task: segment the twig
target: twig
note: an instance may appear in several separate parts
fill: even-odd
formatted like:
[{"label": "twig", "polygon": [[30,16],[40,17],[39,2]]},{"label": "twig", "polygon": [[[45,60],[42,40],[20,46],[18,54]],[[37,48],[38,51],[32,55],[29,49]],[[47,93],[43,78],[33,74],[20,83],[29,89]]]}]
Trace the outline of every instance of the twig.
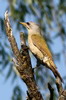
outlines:
[{"label": "twig", "polygon": [[48,84],[48,88],[50,92],[50,100],[53,100],[54,94],[54,90],[51,86],[49,82]]},{"label": "twig", "polygon": [[12,31],[9,20],[8,16],[8,12],[6,12],[5,15],[5,19],[6,33],[8,37],[12,50],[16,58],[18,65],[17,63],[18,67],[17,65],[16,67],[19,73],[21,78],[26,84],[28,88],[28,95],[29,93],[28,98],[29,98],[30,96],[31,100],[43,100],[42,96],[39,91],[38,92],[37,86],[35,82],[34,75],[32,74],[34,74],[32,70],[30,59],[28,49],[25,42],[24,37],[22,37],[23,34],[20,35],[21,41],[21,50],[19,51],[14,37],[12,33]]},{"label": "twig", "polygon": [[59,94],[59,96],[58,100],[66,100],[66,90],[63,89],[62,84],[59,78],[57,76],[56,83]]},{"label": "twig", "polygon": [[59,99],[57,100],[66,100],[66,90],[63,90],[63,91],[59,97]]},{"label": "twig", "polygon": [[10,43],[12,50],[18,62],[20,62],[21,61],[20,52],[19,52],[17,44],[15,39],[12,33],[12,31],[9,20],[8,16],[8,12],[6,10],[5,15],[5,23],[6,33],[8,37],[8,39]]},{"label": "twig", "polygon": [[57,89],[59,93],[59,95],[62,93],[63,89],[62,84],[59,78],[57,76],[56,83]]},{"label": "twig", "polygon": [[20,32],[20,34],[21,46],[24,45],[26,45],[24,34],[23,32]]}]

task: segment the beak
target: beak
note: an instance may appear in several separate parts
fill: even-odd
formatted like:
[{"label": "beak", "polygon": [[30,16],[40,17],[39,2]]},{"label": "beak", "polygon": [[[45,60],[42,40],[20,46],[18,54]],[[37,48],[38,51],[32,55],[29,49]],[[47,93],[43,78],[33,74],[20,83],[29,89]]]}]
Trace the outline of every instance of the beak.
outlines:
[{"label": "beak", "polygon": [[24,22],[21,22],[19,23],[26,27],[28,25]]}]

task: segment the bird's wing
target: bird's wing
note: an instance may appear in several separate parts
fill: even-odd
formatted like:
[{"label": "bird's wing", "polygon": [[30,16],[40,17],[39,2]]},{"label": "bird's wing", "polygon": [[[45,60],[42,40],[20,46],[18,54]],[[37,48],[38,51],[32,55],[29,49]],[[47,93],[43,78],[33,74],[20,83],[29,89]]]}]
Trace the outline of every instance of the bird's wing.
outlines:
[{"label": "bird's wing", "polygon": [[34,33],[31,37],[34,45],[44,54],[42,55],[46,55],[52,59],[52,55],[48,48],[48,47],[44,39],[41,35],[35,34]]}]

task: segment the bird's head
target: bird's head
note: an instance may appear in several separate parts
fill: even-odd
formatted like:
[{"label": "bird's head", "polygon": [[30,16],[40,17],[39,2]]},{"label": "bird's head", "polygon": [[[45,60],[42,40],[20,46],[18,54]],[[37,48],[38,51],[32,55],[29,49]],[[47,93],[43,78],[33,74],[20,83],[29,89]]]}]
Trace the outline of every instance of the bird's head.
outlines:
[{"label": "bird's head", "polygon": [[19,23],[26,27],[29,33],[30,33],[37,32],[35,33],[39,32],[40,34],[39,30],[40,32],[40,28],[39,25],[31,21],[29,22],[21,22]]}]

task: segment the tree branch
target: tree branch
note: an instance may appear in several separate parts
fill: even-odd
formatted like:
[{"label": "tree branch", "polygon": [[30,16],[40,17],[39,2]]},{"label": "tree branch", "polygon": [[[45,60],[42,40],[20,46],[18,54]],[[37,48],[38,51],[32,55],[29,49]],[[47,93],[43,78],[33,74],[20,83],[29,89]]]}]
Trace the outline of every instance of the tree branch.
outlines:
[{"label": "tree branch", "polygon": [[50,100],[53,100],[54,94],[54,90],[51,86],[49,82],[48,84],[48,88],[50,92]]},{"label": "tree branch", "polygon": [[57,76],[56,83],[57,87],[59,95],[59,96],[58,100],[66,100],[66,90],[63,89],[62,84],[59,78]]},{"label": "tree branch", "polygon": [[28,92],[27,95],[28,93],[28,98],[30,98],[30,100],[43,100],[42,96],[39,91],[38,92],[37,86],[35,82],[34,75],[32,74],[34,74],[32,70],[31,63],[29,55],[28,49],[25,42],[23,35],[22,37],[23,34],[22,33],[20,34],[21,42],[21,50],[19,51],[14,37],[12,33],[12,31],[9,20],[8,16],[8,12],[6,12],[5,15],[5,23],[6,33],[8,37],[12,50],[16,58],[18,65],[17,67],[16,65],[16,68],[18,71],[22,80],[25,82],[28,88]]}]

